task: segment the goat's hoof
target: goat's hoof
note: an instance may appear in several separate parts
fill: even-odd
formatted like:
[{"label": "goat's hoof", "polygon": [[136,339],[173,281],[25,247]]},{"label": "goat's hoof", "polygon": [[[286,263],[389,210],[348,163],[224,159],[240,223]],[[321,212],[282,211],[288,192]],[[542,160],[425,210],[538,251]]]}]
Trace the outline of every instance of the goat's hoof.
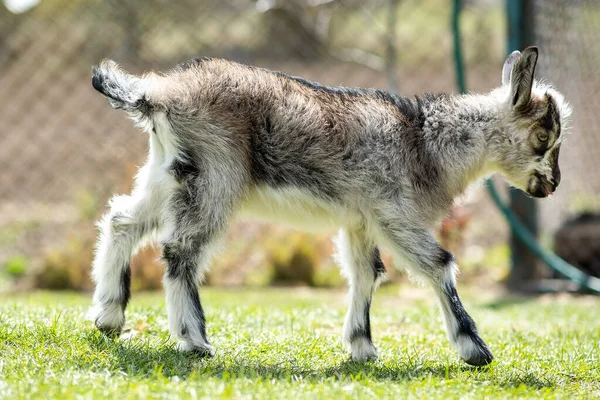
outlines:
[{"label": "goat's hoof", "polygon": [[199,358],[213,358],[214,356],[214,350],[211,348],[195,348],[189,353]]},{"label": "goat's hoof", "polygon": [[214,351],[213,347],[209,344],[195,345],[188,342],[183,341],[178,343],[176,347],[179,351],[196,356],[200,358],[212,358],[214,355]]},{"label": "goat's hoof", "polygon": [[102,306],[96,306],[90,310],[89,316],[94,320],[96,328],[104,334],[108,336],[118,336],[122,331],[125,321],[124,314],[120,306],[115,304],[116,305]]},{"label": "goat's hoof", "polygon": [[483,353],[477,356],[466,359],[463,358],[463,361],[472,366],[480,367],[485,366],[489,364],[493,361],[493,357],[492,353],[488,351],[488,353],[484,354]]},{"label": "goat's hoof", "polygon": [[97,320],[95,324],[97,329],[105,335],[109,337],[118,337],[121,333],[123,328],[119,327],[114,327],[106,325],[99,324]]},{"label": "goat's hoof", "polygon": [[378,359],[378,353],[376,348],[369,339],[365,337],[361,337],[353,340],[351,344],[351,360],[355,362],[366,362]]},{"label": "goat's hoof", "polygon": [[461,359],[470,365],[480,367],[490,364],[494,359],[493,355],[485,343],[478,337],[474,338],[466,336],[460,338],[458,342],[461,355]]}]

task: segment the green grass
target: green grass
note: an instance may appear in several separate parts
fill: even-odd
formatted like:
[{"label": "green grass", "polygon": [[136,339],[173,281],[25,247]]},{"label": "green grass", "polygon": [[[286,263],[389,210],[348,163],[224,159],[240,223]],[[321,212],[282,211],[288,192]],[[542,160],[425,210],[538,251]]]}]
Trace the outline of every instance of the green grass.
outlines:
[{"label": "green grass", "polygon": [[363,364],[350,363],[338,340],[344,313],[344,293],[339,291],[299,289],[234,290],[206,289],[201,293],[207,310],[210,337],[218,352],[214,358],[203,360],[177,353],[168,337],[164,302],[161,294],[137,294],[127,312],[130,339],[109,340],[94,330],[84,316],[90,304],[90,295],[41,293],[2,296],[0,303],[0,397],[10,399],[27,398],[256,398],[325,399],[368,398],[530,398],[597,398],[600,394],[600,323],[597,297],[546,296],[536,299],[498,300],[482,289],[483,298],[477,298],[466,289],[465,302],[497,359],[489,368],[476,369],[461,363],[448,344],[440,325],[441,319],[429,292],[408,285],[383,287],[375,297],[373,315],[373,335],[382,357],[379,361]]}]

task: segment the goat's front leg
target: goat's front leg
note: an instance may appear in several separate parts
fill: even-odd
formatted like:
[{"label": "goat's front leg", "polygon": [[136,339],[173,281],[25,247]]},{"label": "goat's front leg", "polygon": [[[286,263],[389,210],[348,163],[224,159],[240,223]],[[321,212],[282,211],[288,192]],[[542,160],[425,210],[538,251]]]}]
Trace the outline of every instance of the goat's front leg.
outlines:
[{"label": "goat's front leg", "polygon": [[131,279],[130,260],[139,242],[152,230],[156,228],[157,223],[155,218],[147,212],[146,207],[148,200],[140,196],[116,196],[110,202],[110,209],[104,216],[99,225],[100,231],[99,240],[93,264],[92,277],[96,284],[93,301],[94,305],[90,312],[90,317],[94,319],[96,327],[105,333],[116,334],[120,333],[125,322],[124,311],[130,299],[130,283]]},{"label": "goat's front leg", "polygon": [[352,361],[365,361],[378,358],[377,348],[372,343],[370,319],[370,310],[372,295],[378,284],[385,278],[385,268],[381,260],[379,251],[373,242],[366,234],[365,229],[341,229],[336,242],[339,261],[341,265],[343,274],[348,278],[350,288],[349,305],[344,324],[342,339],[344,344],[351,353]]},{"label": "goat's front leg", "polygon": [[458,268],[453,255],[442,248],[427,230],[404,226],[389,221],[385,225],[386,235],[390,242],[392,248],[414,274],[422,278],[431,284],[435,290],[444,316],[446,331],[450,341],[457,349],[461,358],[470,365],[480,366],[489,364],[493,359],[493,355],[479,335],[474,322],[464,308],[456,290],[455,277]]}]

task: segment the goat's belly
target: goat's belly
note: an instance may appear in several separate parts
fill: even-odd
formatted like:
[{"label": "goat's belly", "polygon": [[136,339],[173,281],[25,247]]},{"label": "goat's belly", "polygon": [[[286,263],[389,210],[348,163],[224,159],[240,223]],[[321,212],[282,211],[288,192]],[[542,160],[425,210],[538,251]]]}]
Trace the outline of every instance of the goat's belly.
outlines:
[{"label": "goat's belly", "polygon": [[245,198],[238,217],[244,219],[251,219],[285,224],[309,232],[324,232],[336,230],[343,226],[351,225],[359,220],[359,216],[338,205],[321,200],[301,190],[295,189],[254,188]]}]

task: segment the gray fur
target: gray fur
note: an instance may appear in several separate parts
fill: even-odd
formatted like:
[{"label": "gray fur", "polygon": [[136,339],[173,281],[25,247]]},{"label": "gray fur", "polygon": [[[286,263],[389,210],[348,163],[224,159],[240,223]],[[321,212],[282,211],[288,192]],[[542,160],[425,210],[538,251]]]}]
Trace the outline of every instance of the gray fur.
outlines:
[{"label": "gray fur", "polygon": [[459,300],[455,285],[455,257],[440,247],[431,231],[470,182],[499,171],[510,183],[536,197],[546,197],[559,184],[558,153],[570,109],[556,90],[533,80],[537,49],[530,49],[510,56],[503,70],[504,85],[484,95],[426,95],[409,99],[373,89],[332,88],[281,73],[216,59],[194,59],[164,74],[134,76],[120,70],[114,62],[105,61],[93,70],[93,86],[107,97],[112,107],[124,109],[150,136],[150,158],[139,174],[132,195],[116,197],[102,223],[93,276],[97,284],[93,313],[97,326],[104,331],[118,331],[123,327],[128,282],[123,282],[130,258],[141,241],[155,238],[160,243],[168,269],[164,278],[171,334],[179,340],[181,349],[213,354],[206,334],[204,313],[198,295],[198,286],[214,248],[232,219],[243,213],[299,225],[341,229],[337,242],[339,260],[351,286],[350,304],[342,336],[354,360],[360,361],[378,357],[371,335],[369,310],[373,293],[386,274],[377,246],[387,247],[408,270],[434,287],[442,308],[449,337],[464,360],[473,365],[489,364],[493,357]]}]

